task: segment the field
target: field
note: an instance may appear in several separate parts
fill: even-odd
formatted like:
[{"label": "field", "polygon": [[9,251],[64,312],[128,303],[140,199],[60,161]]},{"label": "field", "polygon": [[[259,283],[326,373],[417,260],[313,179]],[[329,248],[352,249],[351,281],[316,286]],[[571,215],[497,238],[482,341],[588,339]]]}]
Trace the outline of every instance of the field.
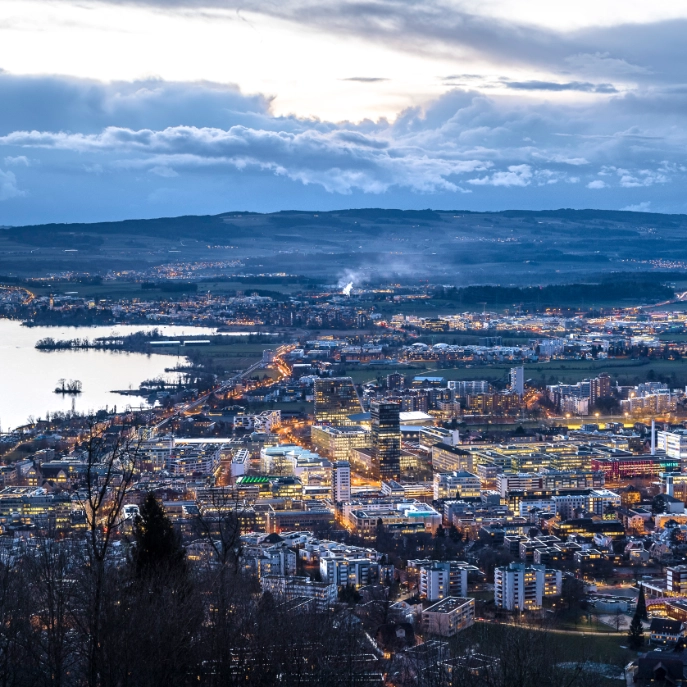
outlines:
[{"label": "field", "polygon": [[[71,272],[90,273],[142,271],[161,265],[196,263],[195,272],[199,277],[219,270],[223,274],[300,274],[335,284],[353,274],[357,283],[402,282],[409,285],[423,281],[460,286],[475,284],[560,284],[616,272],[652,271],[648,260],[666,258],[678,266],[687,252],[686,216],[589,210],[513,211],[490,213],[390,210],[372,208],[326,212],[283,212],[268,214],[229,212],[214,216],[194,216],[86,224],[60,224],[0,229],[0,274],[16,277]],[[603,291],[599,296],[569,305],[590,306],[603,303]],[[674,269],[667,278],[677,282],[685,278]]]},{"label": "field", "polygon": [[[574,361],[557,361],[528,364],[524,365],[526,379],[532,379],[535,384],[575,383],[584,379],[594,377],[603,372],[610,373],[613,383],[617,380],[621,385],[638,384],[649,379],[664,380],[674,387],[687,386],[687,362],[683,360],[672,361],[667,360],[612,359],[608,360]],[[411,366],[378,366],[362,368],[352,368],[346,371],[357,383],[364,383],[397,371],[407,376],[429,375],[440,376],[448,380],[486,380],[499,385],[507,381],[512,364],[481,365],[459,368],[440,368],[435,364],[415,363]]]}]

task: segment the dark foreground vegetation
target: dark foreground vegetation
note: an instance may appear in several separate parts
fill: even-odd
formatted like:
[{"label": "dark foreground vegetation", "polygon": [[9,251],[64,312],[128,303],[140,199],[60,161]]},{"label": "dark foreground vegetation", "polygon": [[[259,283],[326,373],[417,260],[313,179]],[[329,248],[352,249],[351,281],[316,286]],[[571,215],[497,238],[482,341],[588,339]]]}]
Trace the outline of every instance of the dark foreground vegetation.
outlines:
[{"label": "dark foreground vegetation", "polygon": [[220,557],[212,566],[188,562],[158,508],[143,516],[134,534],[133,554],[117,564],[93,557],[88,547],[65,541],[40,540],[18,560],[0,567],[0,684],[17,686],[60,685],[118,687],[123,686],[242,685],[246,686],[299,685],[388,685],[428,687],[547,687],[587,685],[592,677],[600,685],[605,678],[590,675],[602,660],[591,639],[584,645],[583,638],[505,625],[479,624],[448,642],[433,639],[396,653],[381,653],[369,629],[371,624],[384,633],[387,602],[377,602],[377,616],[360,619],[352,607],[340,603],[335,610],[318,610],[261,593],[255,577],[242,571],[234,556]]}]

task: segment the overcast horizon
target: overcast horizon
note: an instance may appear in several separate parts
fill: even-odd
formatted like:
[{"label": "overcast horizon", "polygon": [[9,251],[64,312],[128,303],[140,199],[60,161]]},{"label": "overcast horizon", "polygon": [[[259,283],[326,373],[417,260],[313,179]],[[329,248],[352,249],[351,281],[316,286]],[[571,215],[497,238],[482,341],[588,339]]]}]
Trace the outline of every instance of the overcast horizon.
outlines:
[{"label": "overcast horizon", "polygon": [[396,0],[296,0],[280,3],[257,0],[246,7],[231,0],[2,0],[0,14],[0,225],[112,220],[235,211],[330,210],[357,207],[463,210],[586,208],[687,213],[683,190],[687,176],[687,81],[683,75],[687,2],[577,2],[572,6],[533,0],[525,5],[503,0],[431,0],[418,4]]}]

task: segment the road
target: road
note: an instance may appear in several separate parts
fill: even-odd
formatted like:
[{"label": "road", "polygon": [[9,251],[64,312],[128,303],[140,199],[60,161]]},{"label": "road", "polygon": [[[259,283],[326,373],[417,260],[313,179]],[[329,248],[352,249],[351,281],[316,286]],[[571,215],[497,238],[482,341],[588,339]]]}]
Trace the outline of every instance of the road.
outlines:
[{"label": "road", "polygon": [[[193,401],[177,406],[173,412],[157,424],[153,426],[153,432],[158,433],[160,429],[166,425],[169,421],[202,405],[212,394],[225,391],[234,385],[234,383],[258,369],[262,367],[264,363],[260,360],[252,365],[248,368],[226,380],[203,395]],[[276,350],[275,360],[276,365],[280,357],[289,351],[293,349],[294,345],[283,345]]]},{"label": "road", "polygon": [[620,637],[624,634],[621,632],[616,633],[612,630],[605,632],[596,632],[580,630],[565,630],[524,625],[511,622],[505,622],[494,619],[493,620],[477,619],[474,621],[478,623],[498,624],[530,630],[559,634],[586,636],[613,636]]}]

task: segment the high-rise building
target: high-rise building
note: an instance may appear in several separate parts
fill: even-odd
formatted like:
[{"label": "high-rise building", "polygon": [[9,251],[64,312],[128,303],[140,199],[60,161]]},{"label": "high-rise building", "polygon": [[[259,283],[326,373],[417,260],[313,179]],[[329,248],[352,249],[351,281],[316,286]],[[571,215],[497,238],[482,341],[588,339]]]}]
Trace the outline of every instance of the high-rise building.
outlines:
[{"label": "high-rise building", "polygon": [[373,461],[375,469],[383,481],[391,479],[400,480],[400,472],[401,437],[400,426],[400,405],[396,403],[391,403],[379,401],[372,401],[370,405],[371,420],[372,426],[371,430]]},{"label": "high-rise building", "polygon": [[355,423],[349,421],[348,416],[364,412],[351,377],[334,377],[332,378],[319,378],[315,380],[315,414],[316,422],[320,424],[347,425]]},{"label": "high-rise building", "polygon": [[517,394],[521,397],[524,395],[524,367],[521,366],[511,368],[510,373],[510,391]]},{"label": "high-rise building", "polygon": [[390,390],[403,390],[405,381],[403,375],[399,373],[395,372],[387,375],[387,388]]},{"label": "high-rise building", "polygon": [[335,461],[332,465],[331,484],[332,496],[333,502],[340,503],[350,501],[351,497],[350,462],[346,461]]}]

